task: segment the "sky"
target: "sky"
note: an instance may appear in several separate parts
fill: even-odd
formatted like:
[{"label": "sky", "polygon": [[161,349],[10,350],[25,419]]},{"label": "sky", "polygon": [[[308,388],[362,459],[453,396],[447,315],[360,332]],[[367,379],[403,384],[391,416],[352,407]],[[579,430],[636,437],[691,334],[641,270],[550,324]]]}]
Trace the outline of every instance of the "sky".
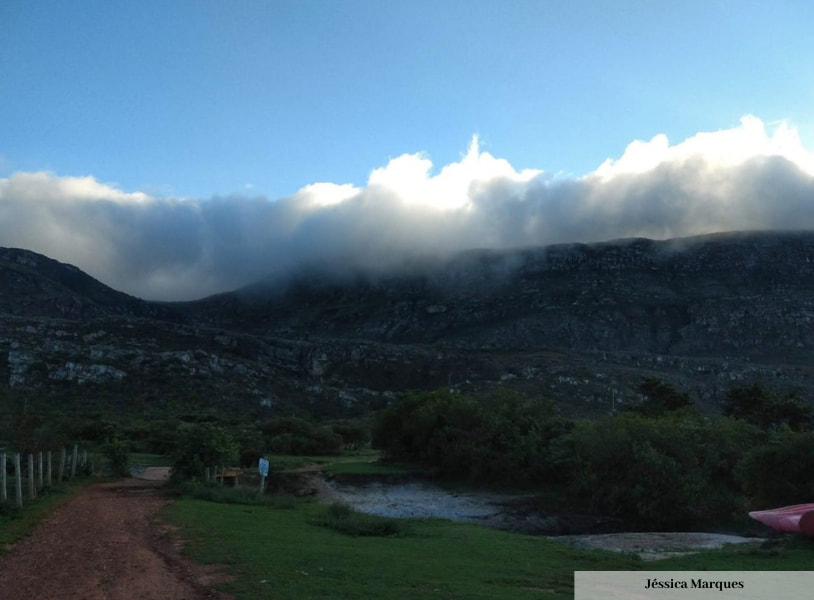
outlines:
[{"label": "sky", "polygon": [[388,270],[415,256],[443,255],[470,248],[501,248],[641,236],[662,238],[737,229],[814,228],[814,48],[808,31],[814,19],[814,3],[803,1],[572,1],[231,0],[53,1],[3,0],[0,4],[0,246],[27,248],[76,265],[113,287],[147,299],[191,299],[239,287],[265,277],[282,277],[314,263],[330,269]]}]

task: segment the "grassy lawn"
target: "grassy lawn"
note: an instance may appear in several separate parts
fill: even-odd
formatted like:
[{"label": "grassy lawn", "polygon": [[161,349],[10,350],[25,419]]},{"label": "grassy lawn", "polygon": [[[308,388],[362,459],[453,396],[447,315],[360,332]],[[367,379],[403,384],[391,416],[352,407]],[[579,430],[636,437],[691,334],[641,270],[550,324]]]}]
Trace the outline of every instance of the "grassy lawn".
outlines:
[{"label": "grassy lawn", "polygon": [[239,599],[379,599],[428,598],[508,600],[570,597],[573,593],[573,570],[578,567],[585,569],[638,569],[643,564],[635,558],[604,552],[578,550],[542,538],[496,531],[475,526],[438,520],[415,520],[407,522],[407,534],[393,537],[352,537],[312,523],[327,507],[315,503],[301,504],[290,510],[253,506],[227,505],[183,498],[164,508],[164,517],[182,527],[182,535],[189,541],[192,558],[205,563],[219,563],[238,578],[225,587]]},{"label": "grassy lawn", "polygon": [[661,560],[654,563],[645,563],[648,569],[661,570],[729,570],[782,571],[811,570],[814,563],[814,541],[801,536],[790,535],[766,543],[761,547],[712,550],[677,558]]},{"label": "grassy lawn", "polygon": [[677,558],[646,562],[635,556],[600,551],[580,550],[543,538],[497,531],[472,525],[439,520],[406,520],[404,533],[391,537],[353,537],[316,524],[328,507],[314,503],[297,503],[287,510],[262,506],[229,505],[184,498],[165,507],[163,517],[180,526],[192,559],[205,563],[219,564],[236,578],[223,586],[239,600],[378,599],[429,598],[505,600],[573,597],[573,571],[578,570],[808,570],[814,562],[814,541],[794,537],[752,548],[729,547]]}]

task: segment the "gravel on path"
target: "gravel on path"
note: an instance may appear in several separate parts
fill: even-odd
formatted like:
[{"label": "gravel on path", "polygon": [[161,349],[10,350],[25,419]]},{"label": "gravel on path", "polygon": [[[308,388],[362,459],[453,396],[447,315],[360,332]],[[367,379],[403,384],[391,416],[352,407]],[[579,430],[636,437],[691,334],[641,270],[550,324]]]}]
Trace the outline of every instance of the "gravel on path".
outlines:
[{"label": "gravel on path", "polygon": [[170,500],[160,493],[164,480],[163,473],[153,473],[148,480],[127,479],[119,482],[91,485],[45,519],[29,537],[19,542],[0,557],[0,600],[226,600],[230,597],[213,590],[211,585],[218,580],[218,575],[185,560],[168,527],[157,521],[157,511]]}]

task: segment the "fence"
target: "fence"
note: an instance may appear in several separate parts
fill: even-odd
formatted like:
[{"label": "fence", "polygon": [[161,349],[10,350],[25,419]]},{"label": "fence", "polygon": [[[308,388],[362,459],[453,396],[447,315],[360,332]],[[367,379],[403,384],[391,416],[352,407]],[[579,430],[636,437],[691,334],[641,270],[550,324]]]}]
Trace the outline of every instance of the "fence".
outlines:
[{"label": "fence", "polygon": [[[27,487],[27,498],[32,501],[37,497],[37,493],[44,489],[53,485],[54,479],[58,482],[76,477],[77,470],[88,466],[88,457],[86,449],[80,453],[78,444],[74,444],[71,453],[64,446],[59,452],[58,462],[55,470],[53,451],[29,453],[24,462],[21,453],[14,453],[0,452],[0,501],[9,503],[9,458],[13,464],[13,472],[15,502],[18,507],[23,507],[23,488]],[[27,463],[27,473],[23,474],[22,464]]]}]

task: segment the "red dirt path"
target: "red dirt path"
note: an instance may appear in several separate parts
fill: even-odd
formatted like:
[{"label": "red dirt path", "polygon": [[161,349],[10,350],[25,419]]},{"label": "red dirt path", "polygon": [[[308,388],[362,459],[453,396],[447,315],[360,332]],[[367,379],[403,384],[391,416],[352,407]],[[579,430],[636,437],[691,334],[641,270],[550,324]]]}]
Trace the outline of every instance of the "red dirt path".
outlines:
[{"label": "red dirt path", "polygon": [[163,482],[128,479],[121,482],[91,485],[48,517],[30,537],[18,543],[0,558],[0,600],[226,600],[230,597],[213,590],[210,585],[216,579],[206,570],[183,559],[167,527],[156,520],[156,512],[170,500],[160,494]]}]

